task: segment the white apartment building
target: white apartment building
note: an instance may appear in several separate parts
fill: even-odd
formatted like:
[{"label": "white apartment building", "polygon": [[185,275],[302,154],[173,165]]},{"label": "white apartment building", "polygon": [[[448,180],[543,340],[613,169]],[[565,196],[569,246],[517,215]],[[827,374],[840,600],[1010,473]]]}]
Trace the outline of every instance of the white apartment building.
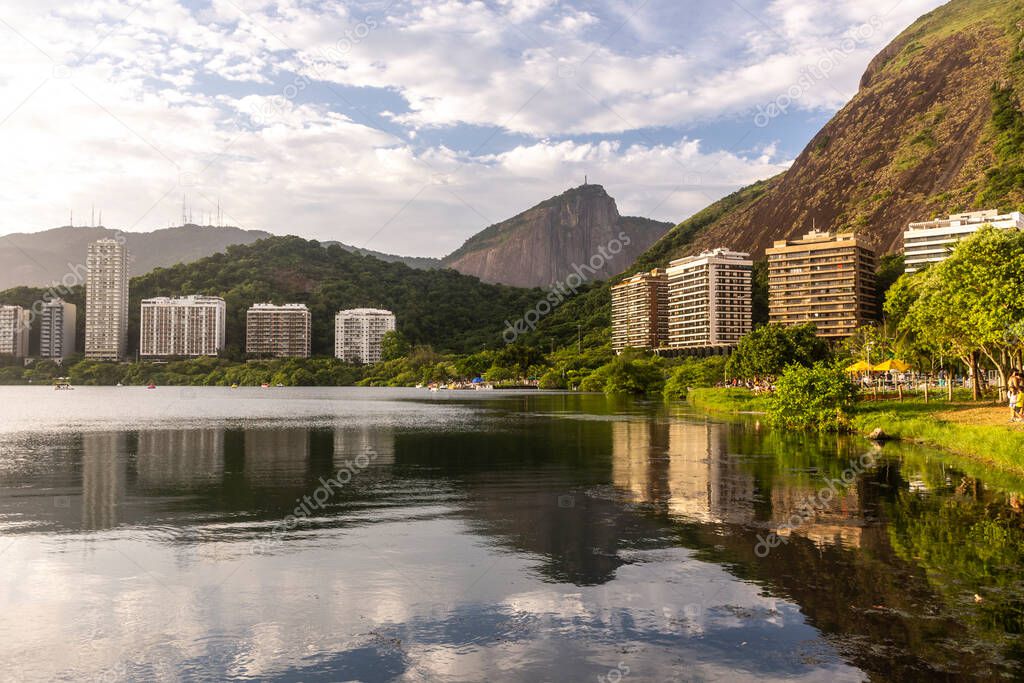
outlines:
[{"label": "white apartment building", "polygon": [[311,350],[311,313],[305,304],[292,303],[281,305],[266,303],[258,303],[248,308],[246,323],[246,353],[264,356],[309,358]]},{"label": "white apartment building", "polygon": [[172,298],[164,297],[145,299],[141,303],[140,340],[140,355],[144,357],[182,357],[215,356],[225,347],[226,304],[221,297],[191,295],[186,297]]},{"label": "white apartment building", "polygon": [[28,347],[31,319],[29,310],[17,305],[0,305],[0,356],[10,356],[16,358],[25,358],[28,354]]},{"label": "white apartment building", "polygon": [[736,345],[742,336],[750,332],[752,324],[752,261],[749,254],[720,248],[699,255],[672,261],[667,269],[668,289],[668,347],[673,348],[699,348]]},{"label": "white apartment building", "polygon": [[338,312],[336,316],[335,337],[335,357],[350,362],[368,364],[380,362],[382,356],[381,341],[385,333],[396,329],[396,317],[391,311],[376,309],[351,309]]},{"label": "white apartment building", "polygon": [[945,260],[950,254],[958,241],[974,233],[987,224],[999,229],[1024,229],[1024,219],[1020,211],[1001,215],[996,209],[951,215],[947,218],[911,223],[904,234],[904,247],[906,272],[916,272],[927,265]]},{"label": "white apartment building", "polygon": [[126,351],[128,318],[129,276],[129,253],[127,248],[116,239],[102,239],[89,244],[87,257],[86,296],[85,355],[88,359],[121,361]]},{"label": "white apartment building", "polygon": [[46,359],[61,360],[75,353],[76,347],[76,335],[77,307],[58,298],[45,301],[42,305],[40,312],[40,357]]}]

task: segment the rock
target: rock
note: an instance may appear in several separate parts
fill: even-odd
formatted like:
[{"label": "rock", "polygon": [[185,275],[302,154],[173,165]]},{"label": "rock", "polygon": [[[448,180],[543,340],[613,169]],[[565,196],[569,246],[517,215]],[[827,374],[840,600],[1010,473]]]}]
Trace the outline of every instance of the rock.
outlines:
[{"label": "rock", "polygon": [[880,428],[877,428],[868,435],[868,438],[874,441],[882,442],[891,440],[891,437]]}]

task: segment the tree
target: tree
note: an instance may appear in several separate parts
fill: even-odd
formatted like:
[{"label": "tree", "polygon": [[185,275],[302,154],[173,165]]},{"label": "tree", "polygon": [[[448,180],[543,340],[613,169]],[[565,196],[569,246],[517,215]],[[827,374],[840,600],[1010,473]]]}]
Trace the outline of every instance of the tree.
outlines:
[{"label": "tree", "polygon": [[398,330],[393,330],[385,333],[381,340],[382,360],[387,361],[394,360],[405,356],[411,351],[411,346],[406,338]]},{"label": "tree", "polygon": [[830,357],[827,343],[815,335],[815,328],[810,325],[788,327],[776,324],[770,324],[756,329],[741,339],[736,350],[729,359],[727,370],[730,376],[742,379],[772,378],[780,374],[787,366],[795,364],[807,366]]},{"label": "tree", "polygon": [[811,429],[828,432],[841,432],[850,430],[849,417],[857,397],[857,388],[840,364],[817,363],[810,367],[795,365],[788,367],[777,380],[775,389],[767,399],[767,413],[770,423],[789,429]]},{"label": "tree", "polygon": [[1004,387],[1012,364],[1021,355],[1022,337],[1015,332],[1024,318],[1024,298],[1021,294],[1021,286],[1024,281],[1024,234],[986,227],[958,244],[949,258],[913,276],[906,276],[894,286],[886,302],[889,312],[902,315],[901,326],[921,339],[927,339],[937,348],[951,351],[972,370],[975,399],[979,397],[978,354],[988,359],[997,370]]}]

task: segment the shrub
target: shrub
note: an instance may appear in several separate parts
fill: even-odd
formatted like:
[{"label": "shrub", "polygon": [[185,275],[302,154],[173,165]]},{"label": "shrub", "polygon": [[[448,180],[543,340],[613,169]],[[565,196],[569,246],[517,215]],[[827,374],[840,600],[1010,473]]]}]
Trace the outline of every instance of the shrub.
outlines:
[{"label": "shrub", "polygon": [[774,393],[767,399],[768,421],[774,425],[790,429],[816,430],[826,432],[851,431],[850,415],[857,396],[857,389],[843,369],[837,365],[818,363],[810,367],[795,365],[788,367],[777,380]]}]

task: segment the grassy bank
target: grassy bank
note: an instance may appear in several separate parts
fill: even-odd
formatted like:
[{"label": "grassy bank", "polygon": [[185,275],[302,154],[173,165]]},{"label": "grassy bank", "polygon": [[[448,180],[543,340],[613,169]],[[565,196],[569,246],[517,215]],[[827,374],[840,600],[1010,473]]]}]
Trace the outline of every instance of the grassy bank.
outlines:
[{"label": "grassy bank", "polygon": [[713,413],[720,413],[765,412],[765,403],[763,397],[758,396],[748,389],[740,388],[699,388],[690,390],[685,399],[696,408]]},{"label": "grassy bank", "polygon": [[926,404],[921,400],[898,402],[860,403],[852,422],[859,433],[866,434],[880,428],[890,437],[924,444],[948,450],[1005,470],[1024,475],[1024,425],[1008,423],[1009,415],[1008,409],[997,405],[935,401]]}]

